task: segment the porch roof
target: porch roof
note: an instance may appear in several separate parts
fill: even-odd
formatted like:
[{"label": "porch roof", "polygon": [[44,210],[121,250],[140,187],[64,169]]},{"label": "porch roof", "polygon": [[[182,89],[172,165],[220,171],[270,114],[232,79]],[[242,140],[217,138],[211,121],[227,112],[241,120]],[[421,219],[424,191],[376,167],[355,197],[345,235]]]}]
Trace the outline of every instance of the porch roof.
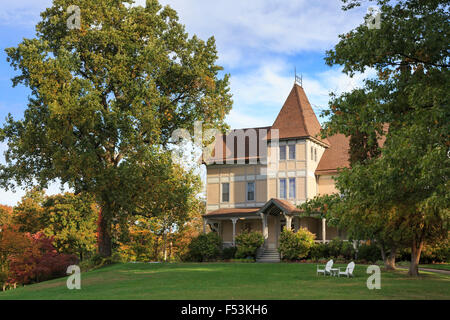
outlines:
[{"label": "porch roof", "polygon": [[302,211],[289,201],[281,199],[273,198],[266,203],[263,207],[239,208],[224,208],[209,212],[202,217],[207,218],[222,218],[245,217],[257,217],[260,213],[273,214],[279,214],[281,213],[291,215],[300,214]]},{"label": "porch roof", "polygon": [[289,201],[287,200],[273,198],[267,202],[260,210],[260,212],[262,212],[272,214],[278,214],[282,212],[282,213],[292,215],[301,213],[302,211]]},{"label": "porch roof", "polygon": [[225,208],[216,210],[203,215],[204,218],[218,218],[225,217],[229,218],[234,217],[240,217],[257,216],[258,213],[261,208],[259,207],[255,207],[251,208]]}]

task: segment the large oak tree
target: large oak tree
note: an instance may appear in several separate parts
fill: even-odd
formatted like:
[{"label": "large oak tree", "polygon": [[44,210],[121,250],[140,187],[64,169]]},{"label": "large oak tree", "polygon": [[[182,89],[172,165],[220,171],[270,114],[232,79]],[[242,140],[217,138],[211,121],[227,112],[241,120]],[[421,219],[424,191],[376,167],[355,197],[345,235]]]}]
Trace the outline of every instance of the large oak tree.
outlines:
[{"label": "large oak tree", "polygon": [[[0,133],[0,141],[7,140],[6,165],[0,167],[0,180],[4,187],[31,185],[37,182],[42,187],[55,180],[68,184],[77,193],[83,191],[93,194],[101,207],[99,223],[99,253],[104,256],[111,256],[111,224],[120,217],[143,209],[158,201],[158,187],[170,180],[173,166],[167,148],[174,130],[180,128],[193,130],[194,121],[203,121],[204,129],[225,127],[223,120],[232,105],[228,75],[220,75],[222,68],[216,64],[218,58],[214,38],[204,41],[195,36],[189,37],[173,9],[161,6],[157,0],[148,0],[146,7],[132,6],[132,0],[54,0],[53,5],[42,13],[42,21],[37,24],[35,38],[25,39],[16,47],[6,49],[8,60],[18,73],[13,79],[13,85],[23,84],[31,89],[31,96],[22,120],[14,120],[10,115]],[[81,15],[81,28],[68,29],[67,21],[74,14],[66,11],[70,5],[79,6]]]}]

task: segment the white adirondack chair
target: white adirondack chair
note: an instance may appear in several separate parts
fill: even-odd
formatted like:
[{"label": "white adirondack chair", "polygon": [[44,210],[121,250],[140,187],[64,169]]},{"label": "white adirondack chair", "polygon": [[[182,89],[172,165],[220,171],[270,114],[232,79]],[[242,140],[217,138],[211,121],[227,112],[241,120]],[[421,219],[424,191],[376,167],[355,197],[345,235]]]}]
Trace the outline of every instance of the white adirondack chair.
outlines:
[{"label": "white adirondack chair", "polygon": [[339,271],[338,276],[344,275],[348,277],[353,277],[353,272],[355,267],[355,263],[354,262],[350,262],[347,266],[344,272],[340,270],[345,268],[339,268]]},{"label": "white adirondack chair", "polygon": [[320,275],[318,274],[323,273],[325,275],[330,274],[331,276],[331,269],[333,265],[333,260],[329,260],[323,269],[320,268],[320,265],[317,265],[317,275]]}]

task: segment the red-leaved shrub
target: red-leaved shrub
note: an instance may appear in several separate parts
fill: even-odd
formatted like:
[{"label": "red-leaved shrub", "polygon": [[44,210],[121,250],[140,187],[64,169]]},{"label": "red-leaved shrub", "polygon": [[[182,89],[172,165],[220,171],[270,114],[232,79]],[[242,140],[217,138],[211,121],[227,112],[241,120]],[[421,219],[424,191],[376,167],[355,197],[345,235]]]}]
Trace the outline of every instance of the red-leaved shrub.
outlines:
[{"label": "red-leaved shrub", "polygon": [[14,254],[9,257],[9,283],[17,283],[26,284],[35,282],[39,282],[59,277],[66,275],[67,266],[75,264],[78,262],[77,256],[58,253],[54,246],[52,244],[52,239],[45,236],[41,231],[33,235],[27,233],[27,236],[30,240],[30,245],[20,254]]}]

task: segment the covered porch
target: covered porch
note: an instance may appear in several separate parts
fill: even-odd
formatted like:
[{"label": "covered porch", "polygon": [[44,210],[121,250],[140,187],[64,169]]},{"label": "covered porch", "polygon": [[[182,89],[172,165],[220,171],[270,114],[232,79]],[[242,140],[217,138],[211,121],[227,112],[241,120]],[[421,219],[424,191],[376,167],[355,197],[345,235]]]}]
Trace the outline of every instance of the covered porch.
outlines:
[{"label": "covered porch", "polygon": [[228,247],[235,246],[235,242],[236,236],[243,232],[261,231],[265,239],[264,249],[274,249],[278,248],[279,238],[284,227],[290,230],[296,231],[301,227],[306,228],[316,235],[316,242],[321,242],[325,243],[334,238],[343,236],[342,232],[333,227],[327,226],[326,219],[322,219],[314,217],[302,217],[300,210],[288,201],[277,199],[272,199],[260,208],[245,208],[223,209],[217,210],[203,216],[203,231],[207,232],[209,227],[210,231],[218,233],[222,239],[224,247]]}]

